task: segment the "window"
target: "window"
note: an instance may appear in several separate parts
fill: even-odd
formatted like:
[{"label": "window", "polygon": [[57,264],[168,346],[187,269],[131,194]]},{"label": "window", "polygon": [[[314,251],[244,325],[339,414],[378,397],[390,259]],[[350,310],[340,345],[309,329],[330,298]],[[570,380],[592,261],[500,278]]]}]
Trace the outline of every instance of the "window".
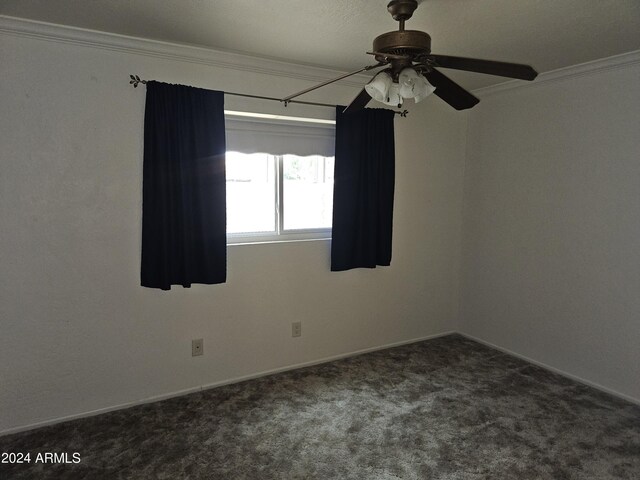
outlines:
[{"label": "window", "polygon": [[247,119],[236,120],[227,118],[227,140],[226,167],[227,195],[227,233],[228,243],[239,243],[317,239],[330,238],[332,220],[334,159],[333,155],[334,125],[303,125],[299,122]]},{"label": "window", "polygon": [[247,154],[238,152],[227,152],[226,160],[227,180],[227,231],[230,242],[306,239],[315,238],[329,238],[332,218],[334,158],[316,155],[303,157],[294,155],[275,155],[260,153]]}]

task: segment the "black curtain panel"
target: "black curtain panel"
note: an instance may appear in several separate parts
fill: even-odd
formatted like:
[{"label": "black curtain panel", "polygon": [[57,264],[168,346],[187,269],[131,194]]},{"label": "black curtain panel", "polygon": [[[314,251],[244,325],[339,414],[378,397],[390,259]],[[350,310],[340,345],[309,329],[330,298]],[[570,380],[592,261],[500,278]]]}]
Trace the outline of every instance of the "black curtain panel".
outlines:
[{"label": "black curtain panel", "polygon": [[394,111],[382,109],[366,109],[351,113],[342,113],[344,107],[338,106],[336,113],[336,130],[334,196],[331,256],[331,271],[339,271],[362,267],[374,268],[378,265],[387,266],[391,263],[395,167],[394,126]]},{"label": "black curtain panel", "polygon": [[147,83],[144,132],[142,256],[141,267],[141,286],[169,290],[173,284],[189,288],[193,283],[214,284],[226,282],[226,206],[224,96],[221,92],[151,81]]}]

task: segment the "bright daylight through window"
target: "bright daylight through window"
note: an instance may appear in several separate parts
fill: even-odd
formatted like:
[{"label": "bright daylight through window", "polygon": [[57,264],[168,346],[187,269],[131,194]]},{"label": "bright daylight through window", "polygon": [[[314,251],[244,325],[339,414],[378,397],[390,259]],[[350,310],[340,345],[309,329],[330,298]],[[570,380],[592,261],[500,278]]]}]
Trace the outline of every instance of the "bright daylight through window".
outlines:
[{"label": "bright daylight through window", "polygon": [[265,241],[323,238],[329,238],[332,218],[334,158],[317,155],[303,156],[289,155],[274,155],[262,153],[242,153],[228,150],[226,158],[227,204],[227,231],[229,242]]}]

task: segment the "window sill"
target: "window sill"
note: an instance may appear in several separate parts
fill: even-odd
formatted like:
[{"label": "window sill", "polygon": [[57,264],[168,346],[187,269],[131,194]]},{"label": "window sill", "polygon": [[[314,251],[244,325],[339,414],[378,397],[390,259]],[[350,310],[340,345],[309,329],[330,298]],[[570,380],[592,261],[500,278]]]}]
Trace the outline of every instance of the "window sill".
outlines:
[{"label": "window sill", "polygon": [[245,237],[230,239],[227,240],[227,247],[240,246],[252,245],[273,244],[290,243],[313,242],[324,242],[332,240],[330,237],[314,238],[295,238],[284,236],[278,239],[270,238],[267,239],[263,238],[257,238],[253,239]]}]

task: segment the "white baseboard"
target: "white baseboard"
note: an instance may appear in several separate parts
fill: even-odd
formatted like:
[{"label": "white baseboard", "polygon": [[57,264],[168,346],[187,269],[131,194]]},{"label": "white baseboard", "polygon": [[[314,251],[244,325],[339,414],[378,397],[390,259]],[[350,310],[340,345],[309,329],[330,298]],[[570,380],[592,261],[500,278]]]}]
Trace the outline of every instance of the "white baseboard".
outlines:
[{"label": "white baseboard", "polygon": [[156,402],[222,386],[241,382],[270,375],[306,367],[317,365],[372,352],[423,341],[453,334],[458,332],[452,331],[444,332],[423,337],[377,346],[304,362],[262,371],[252,374],[236,377],[191,388],[154,396],[116,405],[62,417],[58,417],[22,426],[15,427],[0,431],[0,436],[17,433],[78,419],[94,416],[139,405]]},{"label": "white baseboard", "polygon": [[521,359],[529,363],[536,365],[552,372],[577,382],[591,387],[634,404],[640,405],[640,399],[627,395],[594,382],[585,379],[531,358],[520,354],[477,337],[461,332],[456,332],[466,338],[507,354]]}]

